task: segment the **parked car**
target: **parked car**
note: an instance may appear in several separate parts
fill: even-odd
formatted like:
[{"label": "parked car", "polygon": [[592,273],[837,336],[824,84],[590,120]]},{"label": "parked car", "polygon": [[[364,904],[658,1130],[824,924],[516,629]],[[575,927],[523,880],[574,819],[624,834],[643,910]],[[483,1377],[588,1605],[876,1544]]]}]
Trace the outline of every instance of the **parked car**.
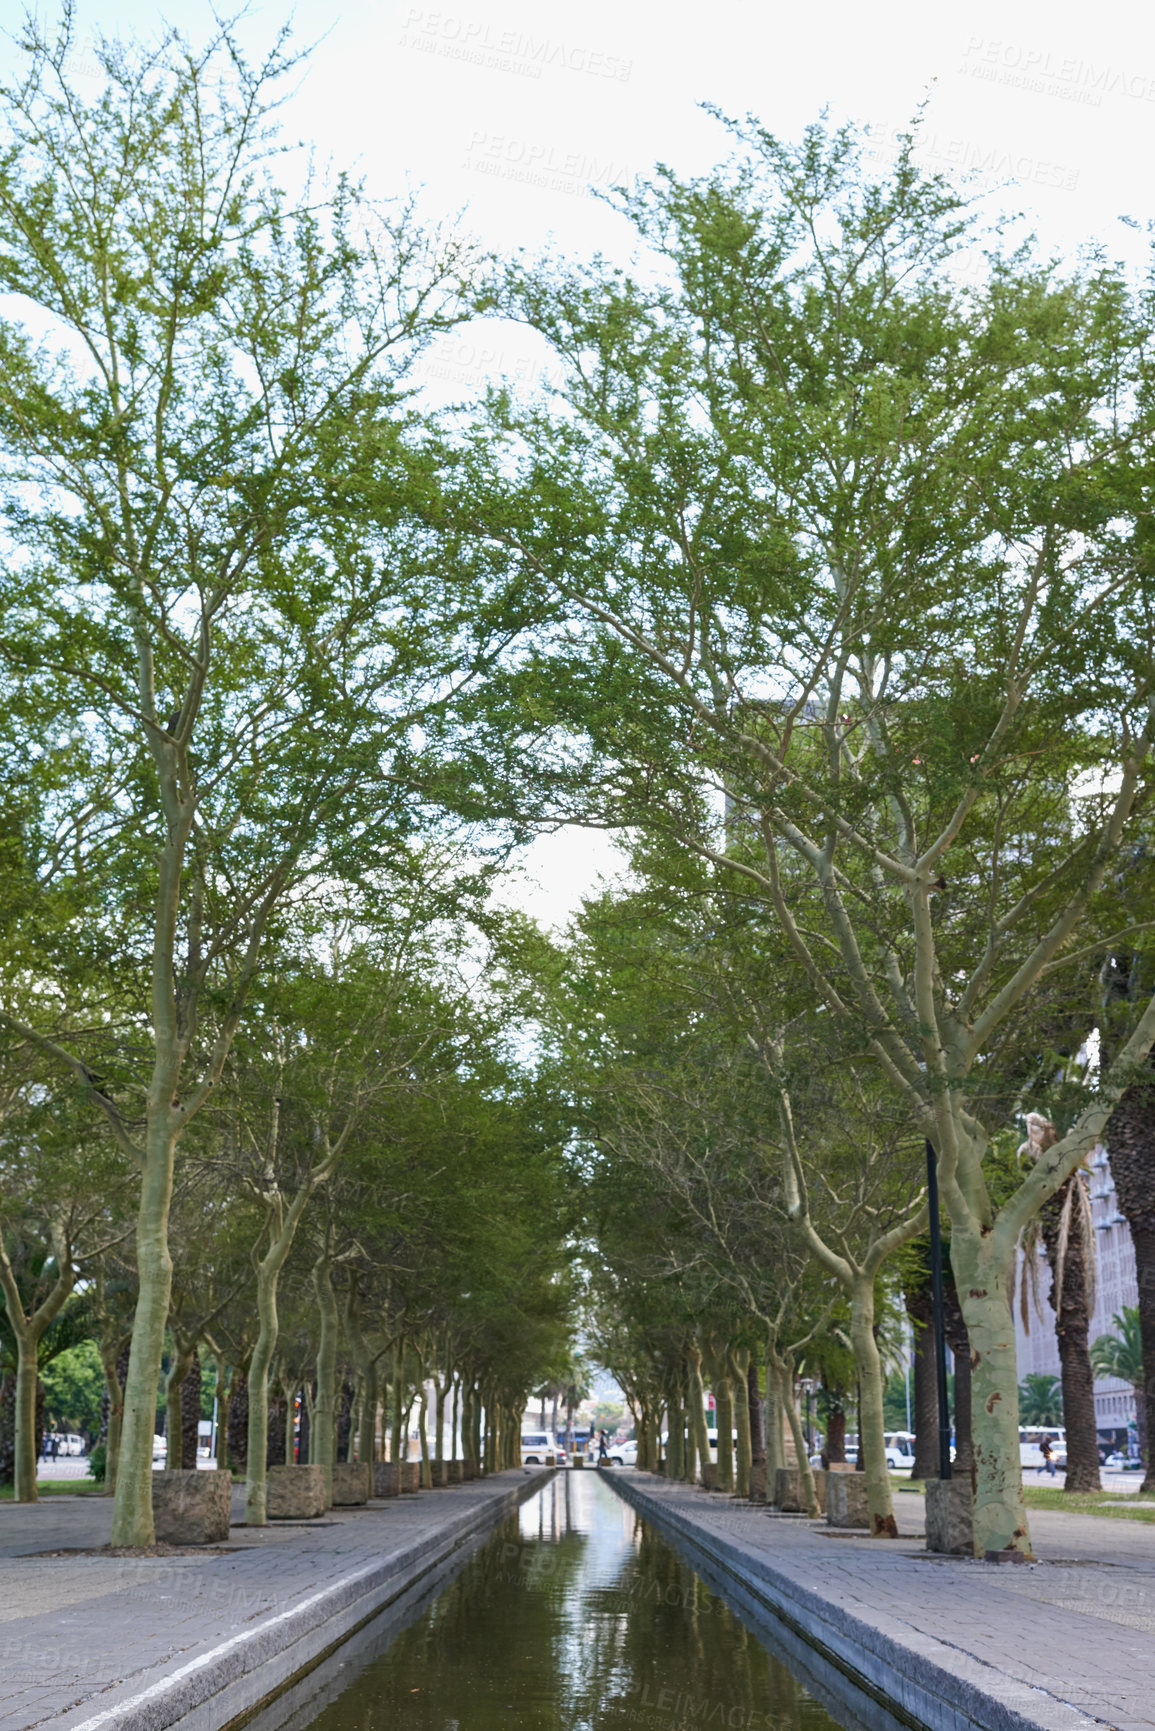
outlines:
[{"label": "parked car", "polygon": [[553,1454],[557,1465],[564,1465],[566,1460],[564,1446],[547,1431],[525,1431],[521,1437],[521,1459],[523,1465],[546,1465],[548,1455]]},{"label": "parked car", "polygon": [[637,1460],[637,1441],[628,1440],[624,1442],[611,1444],[609,1450],[609,1459],[611,1464],[619,1466],[636,1466]]},{"label": "parked car", "polygon": [[165,1461],[167,1456],[167,1442],[164,1436],[154,1434],[153,1447],[153,1464]]}]

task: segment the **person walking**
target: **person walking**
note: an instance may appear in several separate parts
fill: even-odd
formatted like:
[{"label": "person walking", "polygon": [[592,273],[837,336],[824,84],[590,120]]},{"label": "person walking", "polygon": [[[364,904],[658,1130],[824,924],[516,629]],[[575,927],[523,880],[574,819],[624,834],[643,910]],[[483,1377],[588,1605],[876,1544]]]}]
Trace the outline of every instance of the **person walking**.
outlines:
[{"label": "person walking", "polygon": [[1049,1437],[1045,1435],[1040,1440],[1040,1448],[1043,1455],[1043,1466],[1051,1476],[1055,1477],[1055,1466],[1053,1456],[1053,1448]]},{"label": "person walking", "polygon": [[601,1429],[598,1433],[598,1465],[601,1466],[602,1462],[608,1459],[608,1445],[607,1434],[605,1430]]}]

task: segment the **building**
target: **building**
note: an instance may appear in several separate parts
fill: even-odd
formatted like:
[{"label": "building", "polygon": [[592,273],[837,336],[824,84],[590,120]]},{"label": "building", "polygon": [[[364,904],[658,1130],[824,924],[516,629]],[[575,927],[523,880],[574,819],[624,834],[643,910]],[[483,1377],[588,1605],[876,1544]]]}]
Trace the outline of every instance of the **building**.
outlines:
[{"label": "building", "polygon": [[[1118,1207],[1107,1151],[1099,1145],[1090,1158],[1090,1193],[1095,1229],[1097,1270],[1097,1296],[1090,1338],[1113,1332],[1112,1317],[1125,1307],[1138,1305],[1138,1291],[1134,1250],[1128,1225]],[[1021,1289],[1021,1256],[1016,1289],[1015,1320],[1020,1381],[1030,1372],[1060,1376],[1060,1362],[1054,1328],[1054,1314],[1049,1302],[1050,1272],[1040,1256],[1039,1290],[1042,1319],[1031,1309],[1029,1333],[1024,1329],[1017,1292]],[[1116,1379],[1096,1379],[1095,1396],[1097,1427],[1104,1441],[1109,1433],[1118,1433],[1115,1439],[1122,1446],[1127,1429],[1135,1433],[1135,1401],[1131,1386]]]}]

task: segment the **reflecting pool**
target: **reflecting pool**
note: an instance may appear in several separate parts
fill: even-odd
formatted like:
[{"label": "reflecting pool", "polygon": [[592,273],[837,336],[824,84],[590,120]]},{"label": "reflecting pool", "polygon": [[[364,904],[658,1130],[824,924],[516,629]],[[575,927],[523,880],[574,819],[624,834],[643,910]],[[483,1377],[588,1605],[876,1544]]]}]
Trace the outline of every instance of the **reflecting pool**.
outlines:
[{"label": "reflecting pool", "polygon": [[834,1731],[838,1724],[715,1593],[594,1471],[563,1471],[552,1478],[472,1558],[432,1605],[311,1722],[315,1731],[620,1731],[715,1727],[746,1731]]}]

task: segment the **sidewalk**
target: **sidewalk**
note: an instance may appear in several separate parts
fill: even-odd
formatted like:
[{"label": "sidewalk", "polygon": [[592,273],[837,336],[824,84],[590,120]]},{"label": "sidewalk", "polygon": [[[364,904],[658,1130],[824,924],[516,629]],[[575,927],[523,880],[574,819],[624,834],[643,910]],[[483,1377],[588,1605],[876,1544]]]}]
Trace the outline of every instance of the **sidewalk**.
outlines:
[{"label": "sidewalk", "polygon": [[633,1471],[609,1477],[609,1482],[758,1620],[789,1630],[875,1700],[893,1703],[917,1722],[944,1731],[981,1727],[999,1731],[1088,1731],[1106,1724],[1118,1731],[1150,1731],[1155,1725],[1155,1532],[1145,1523],[1032,1510],[1030,1527],[1040,1562],[1035,1566],[994,1565],[928,1554],[922,1544],[923,1498],[907,1492],[895,1498],[903,1540],[877,1541]]},{"label": "sidewalk", "polygon": [[[0,1731],[25,1731],[50,1724],[54,1731],[160,1731],[181,1720],[183,1731],[214,1731],[250,1710],[371,1618],[392,1606],[399,1615],[442,1585],[472,1548],[542,1482],[543,1473],[518,1470],[464,1485],[329,1512],[320,1521],[275,1523],[261,1530],[234,1526],[227,1546],[164,1557],[116,1558],[74,1553],[109,1542],[112,1508],[110,1499],[60,1495],[36,1504],[0,1507]],[[243,1484],[234,1486],[233,1520],[243,1516]]]}]

